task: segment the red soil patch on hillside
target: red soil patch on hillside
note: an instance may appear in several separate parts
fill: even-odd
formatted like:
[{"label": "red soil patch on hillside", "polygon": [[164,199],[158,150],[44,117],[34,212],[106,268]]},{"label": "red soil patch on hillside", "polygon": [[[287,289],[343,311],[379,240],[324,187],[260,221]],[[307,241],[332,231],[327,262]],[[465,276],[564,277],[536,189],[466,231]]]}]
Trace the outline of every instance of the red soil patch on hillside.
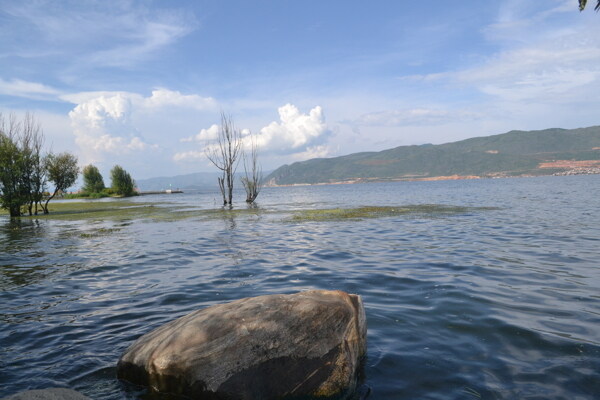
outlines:
[{"label": "red soil patch on hillside", "polygon": [[539,168],[564,168],[568,169],[579,168],[585,168],[596,167],[600,166],[600,160],[585,160],[581,161],[567,160],[555,160],[557,161],[545,162],[539,164]]}]

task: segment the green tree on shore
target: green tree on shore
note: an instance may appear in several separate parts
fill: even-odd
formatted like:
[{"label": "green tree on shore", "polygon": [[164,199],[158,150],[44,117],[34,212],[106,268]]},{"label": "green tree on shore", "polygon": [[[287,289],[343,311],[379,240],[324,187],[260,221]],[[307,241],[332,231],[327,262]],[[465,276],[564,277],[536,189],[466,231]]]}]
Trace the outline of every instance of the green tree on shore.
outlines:
[{"label": "green tree on shore", "polygon": [[46,185],[47,173],[44,154],[42,154],[44,138],[41,128],[32,114],[26,113],[23,119],[19,121],[14,114],[10,114],[6,120],[0,112],[0,207],[7,209],[12,217],[17,217],[27,210],[33,216],[35,204],[35,212],[37,216],[38,204],[41,204]]},{"label": "green tree on shore", "polygon": [[135,182],[132,178],[130,174],[124,170],[121,166],[115,165],[111,171],[111,186],[114,192],[119,195],[124,196],[131,196],[135,194],[134,188],[135,186]]},{"label": "green tree on shore", "polygon": [[20,149],[17,141],[17,137],[19,126],[14,115],[9,116],[8,123],[0,114],[0,206],[8,210],[11,217],[17,217],[21,215],[21,208],[27,201],[29,194],[23,178],[23,172],[25,168],[25,159]]},{"label": "green tree on shore", "polygon": [[55,189],[52,195],[48,197],[44,206],[44,213],[48,215],[48,202],[59,193],[74,185],[77,179],[79,172],[76,156],[67,152],[56,155],[51,154],[46,157],[46,166],[48,174],[48,180],[53,183],[54,183]]},{"label": "green tree on shore", "polygon": [[101,193],[105,189],[105,185],[101,174],[97,167],[91,164],[84,167],[82,171],[84,184],[81,190],[86,193]]}]

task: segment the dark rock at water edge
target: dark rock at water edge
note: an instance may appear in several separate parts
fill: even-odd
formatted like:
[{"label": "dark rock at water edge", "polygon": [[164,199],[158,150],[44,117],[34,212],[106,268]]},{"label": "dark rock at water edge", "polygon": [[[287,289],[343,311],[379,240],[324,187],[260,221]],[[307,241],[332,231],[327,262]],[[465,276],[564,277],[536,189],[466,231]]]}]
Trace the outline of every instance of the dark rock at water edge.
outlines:
[{"label": "dark rock at water edge", "polygon": [[366,348],[366,319],[361,297],[343,292],[314,290],[288,295],[270,295],[244,299],[199,310],[166,324],[141,337],[127,349],[118,364],[118,378],[146,386],[158,391],[180,394],[202,399],[268,399],[291,398],[344,398],[354,391]]},{"label": "dark rock at water edge", "polygon": [[4,398],[1,400],[90,400],[89,398],[75,391],[69,389],[59,388],[49,388],[47,389],[36,390],[32,390],[21,392]]}]

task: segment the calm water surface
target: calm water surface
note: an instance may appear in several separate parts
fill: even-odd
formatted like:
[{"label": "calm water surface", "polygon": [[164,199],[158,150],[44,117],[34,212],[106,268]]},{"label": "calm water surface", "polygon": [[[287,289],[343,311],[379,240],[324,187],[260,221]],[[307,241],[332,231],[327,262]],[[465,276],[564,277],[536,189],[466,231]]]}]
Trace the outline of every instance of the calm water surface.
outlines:
[{"label": "calm water surface", "polygon": [[[147,395],[116,380],[116,362],[126,347],[142,334],[192,310],[243,297],[312,289],[338,289],[363,295],[368,319],[368,350],[365,384],[371,388],[371,399],[600,399],[600,176],[583,176],[465,181],[425,182],[279,188],[264,189],[258,206],[278,213],[160,222],[146,220],[24,221],[15,224],[0,218],[0,397],[23,390],[57,386],[71,387],[95,399],[136,399]],[[438,204],[498,207],[454,215],[400,216],[366,220],[290,223],[284,221],[288,214],[301,209],[407,204]],[[188,194],[139,198],[135,201],[175,202],[208,209],[215,208],[216,194]]]}]

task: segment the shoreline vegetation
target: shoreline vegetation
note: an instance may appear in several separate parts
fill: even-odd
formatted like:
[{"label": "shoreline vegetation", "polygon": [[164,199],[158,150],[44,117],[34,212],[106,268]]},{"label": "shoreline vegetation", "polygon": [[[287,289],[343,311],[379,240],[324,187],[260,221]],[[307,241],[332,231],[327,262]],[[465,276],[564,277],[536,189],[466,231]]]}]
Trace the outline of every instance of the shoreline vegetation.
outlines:
[{"label": "shoreline vegetation", "polygon": [[[434,204],[401,205],[393,206],[364,206],[348,208],[333,208],[302,210],[291,210],[287,211],[268,209],[257,207],[200,209],[182,205],[165,205],[165,203],[145,202],[135,202],[124,200],[101,202],[90,202],[73,200],[54,203],[50,214],[27,216],[22,216],[20,220],[39,220],[43,219],[58,220],[134,220],[160,221],[165,222],[189,219],[209,220],[216,219],[228,219],[242,217],[254,217],[258,216],[271,217],[276,221],[287,223],[318,222],[333,221],[358,220],[399,216],[432,217],[456,215],[497,209],[488,207],[469,207]],[[8,217],[8,212],[1,210],[0,217]]]},{"label": "shoreline vegetation", "polygon": [[82,192],[66,193],[62,195],[62,199],[66,200],[87,199],[115,198],[121,198],[137,196],[140,195],[136,192],[127,196],[118,194],[113,191],[109,188],[101,192],[87,193],[89,192]]}]

